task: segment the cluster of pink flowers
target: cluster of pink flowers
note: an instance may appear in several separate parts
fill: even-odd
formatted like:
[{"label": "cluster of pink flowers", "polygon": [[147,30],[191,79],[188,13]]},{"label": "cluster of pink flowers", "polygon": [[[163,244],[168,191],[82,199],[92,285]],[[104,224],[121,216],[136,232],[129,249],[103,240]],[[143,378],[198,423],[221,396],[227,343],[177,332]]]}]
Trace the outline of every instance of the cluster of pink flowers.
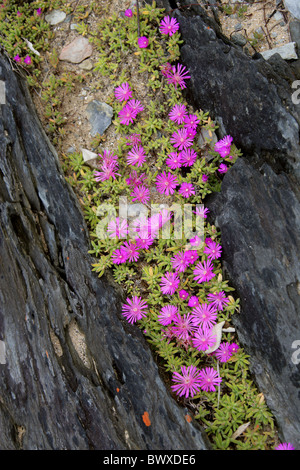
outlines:
[{"label": "cluster of pink flowers", "polygon": [[[232,136],[228,135],[226,135],[226,136],[218,141],[215,145],[214,150],[219,153],[222,158],[229,158],[229,160],[232,160],[233,156],[230,156],[231,151],[231,147],[233,140]],[[224,174],[228,171],[228,167],[225,163],[221,163],[218,169],[219,173]]]},{"label": "cluster of pink flowers", "polygon": [[[25,55],[27,56],[23,59],[23,61],[26,65],[30,65],[32,62],[32,60],[30,56],[29,55]],[[22,62],[22,58],[21,58],[18,53],[13,59],[18,63]]]},{"label": "cluster of pink flowers", "polygon": [[121,102],[124,101],[125,103],[124,107],[119,111],[118,115],[120,119],[120,123],[126,125],[133,123],[139,113],[144,109],[139,100],[131,99],[128,98],[132,98],[132,91],[128,83],[124,82],[119,86],[115,90],[115,96],[117,100]]},{"label": "cluster of pink flowers", "polygon": [[99,155],[102,160],[100,170],[102,171],[96,171],[94,172],[94,176],[96,181],[102,181],[109,180],[111,176],[114,180],[118,174],[119,177],[120,175],[121,174],[115,172],[118,170],[118,159],[117,155],[115,155],[110,151],[104,150],[103,155],[99,154]]}]

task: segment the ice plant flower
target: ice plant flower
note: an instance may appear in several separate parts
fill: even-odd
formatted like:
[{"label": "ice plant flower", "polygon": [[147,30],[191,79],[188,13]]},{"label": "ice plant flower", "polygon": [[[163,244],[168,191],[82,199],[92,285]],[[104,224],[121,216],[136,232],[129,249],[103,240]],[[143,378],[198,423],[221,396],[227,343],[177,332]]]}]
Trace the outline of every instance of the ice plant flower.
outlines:
[{"label": "ice plant flower", "polygon": [[132,97],[132,91],[128,83],[126,81],[119,86],[114,91],[116,99],[120,101],[126,101],[130,98]]},{"label": "ice plant flower", "polygon": [[193,128],[191,129],[196,129],[198,124],[200,123],[200,121],[197,116],[193,114],[190,114],[186,116],[184,120],[184,127]]},{"label": "ice plant flower", "polygon": [[138,46],[141,48],[147,48],[149,44],[149,41],[147,37],[143,36],[138,38]]},{"label": "ice plant flower", "polygon": [[127,222],[124,218],[120,221],[119,217],[117,217],[113,220],[112,220],[108,223],[107,230],[108,233],[110,238],[126,238],[126,237],[128,233],[128,226]]},{"label": "ice plant flower", "polygon": [[188,241],[191,243],[189,244],[196,247],[198,247],[203,243],[201,239],[198,235],[194,235],[196,236],[194,237]]},{"label": "ice plant flower", "polygon": [[115,250],[112,254],[111,261],[112,259],[113,264],[121,264],[126,262],[128,258],[128,256],[126,250],[121,245],[121,247]]},{"label": "ice plant flower", "polygon": [[189,313],[182,316],[178,314],[174,320],[173,334],[180,340],[187,341],[191,340],[191,335],[193,334],[195,329],[192,322],[192,318],[190,313]]},{"label": "ice plant flower", "polygon": [[127,147],[128,146],[131,145],[135,145],[141,143],[141,139],[140,134],[132,133],[134,134],[129,135],[128,138],[128,142],[126,142]]},{"label": "ice plant flower", "polygon": [[101,168],[102,171],[95,171],[94,175],[95,179],[95,181],[102,181],[109,180],[111,176],[114,180],[116,177],[116,175],[119,175],[116,171],[118,167],[118,163],[117,161],[113,161],[107,162],[108,161],[103,161]]},{"label": "ice plant flower", "polygon": [[177,178],[176,176],[171,174],[171,173],[166,174],[165,170],[162,174],[158,175],[157,174],[156,182],[156,186],[157,190],[159,193],[168,195],[173,194],[178,183]]},{"label": "ice plant flower", "polygon": [[177,372],[173,372],[172,380],[176,384],[171,386],[172,391],[176,392],[180,396],[185,396],[185,398],[192,397],[200,391],[200,372],[195,366],[191,365],[187,367],[185,366],[181,366],[181,374]]},{"label": "ice plant flower", "polygon": [[207,213],[208,215],[209,211],[207,208],[206,209],[202,203],[202,205],[198,205],[197,203],[195,214],[199,217],[203,218],[207,218]]},{"label": "ice plant flower", "polygon": [[188,167],[192,166],[195,162],[197,158],[197,154],[196,151],[190,148],[186,148],[188,149],[184,149],[180,154],[180,157],[182,162],[182,166],[187,167]]},{"label": "ice plant flower", "polygon": [[192,322],[194,326],[207,325],[208,327],[212,327],[216,322],[217,317],[217,313],[216,309],[210,304],[204,303],[193,308],[192,313]]},{"label": "ice plant flower", "polygon": [[139,250],[139,248],[136,243],[129,240],[130,241],[124,242],[123,246],[127,254],[127,258],[129,262],[136,262],[138,259],[140,255]]},{"label": "ice plant flower", "polygon": [[172,268],[176,271],[179,272],[184,272],[188,265],[188,262],[185,255],[185,252],[181,251],[174,255],[171,259]]},{"label": "ice plant flower", "polygon": [[223,310],[223,308],[228,302],[229,304],[229,300],[225,295],[224,291],[220,291],[220,292],[213,293],[209,293],[207,296],[207,300],[215,307],[219,310]]},{"label": "ice plant flower", "polygon": [[148,307],[147,303],[141,297],[133,296],[133,298],[132,299],[128,298],[126,300],[127,304],[123,304],[122,308],[122,312],[123,316],[127,319],[128,322],[132,324],[146,316],[146,311],[144,310],[148,308]]},{"label": "ice plant flower", "polygon": [[178,191],[178,193],[182,196],[186,198],[190,197],[191,195],[195,195],[195,191],[194,186],[190,183],[185,182],[183,183],[182,183]]},{"label": "ice plant flower", "polygon": [[195,307],[199,305],[199,300],[197,296],[191,296],[188,302],[188,306],[191,307]]},{"label": "ice plant flower", "polygon": [[221,174],[225,174],[228,170],[228,168],[226,164],[222,163],[221,163],[218,169],[218,170]]},{"label": "ice plant flower", "polygon": [[282,443],[278,445],[275,449],[276,450],[295,450],[295,449],[291,443]]},{"label": "ice plant flower", "polygon": [[170,141],[174,147],[179,149],[180,150],[185,150],[193,144],[193,140],[192,138],[188,136],[188,133],[186,128],[181,128],[183,129],[179,129],[173,133],[170,139]]},{"label": "ice plant flower", "polygon": [[222,246],[216,242],[214,241],[210,241],[205,248],[204,247],[203,253],[205,253],[209,259],[214,260],[221,257]]},{"label": "ice plant flower", "polygon": [[17,54],[14,58],[15,61],[17,62],[21,62],[21,59],[19,55]]},{"label": "ice plant flower", "polygon": [[217,358],[220,362],[227,362],[230,358],[232,356],[232,352],[230,347],[230,343],[228,342],[222,342],[219,346],[219,347],[214,353]]},{"label": "ice plant flower", "polygon": [[130,165],[137,165],[138,167],[142,166],[146,159],[146,156],[144,152],[144,148],[140,145],[135,145],[128,154],[127,157],[127,164]]},{"label": "ice plant flower", "polygon": [[128,125],[133,122],[137,115],[137,112],[127,104],[119,111],[118,115],[120,119],[120,123],[126,125]]},{"label": "ice plant flower", "polygon": [[40,16],[42,12],[41,8],[38,8],[36,11],[37,16]]},{"label": "ice plant flower", "polygon": [[148,188],[143,185],[142,185],[135,187],[132,193],[131,192],[132,200],[133,201],[139,200],[142,204],[145,204],[149,201],[150,197],[150,192]]},{"label": "ice plant flower", "polygon": [[180,280],[177,273],[167,272],[166,272],[164,276],[162,276],[160,285],[162,293],[166,295],[173,295],[179,286]]},{"label": "ice plant flower", "polygon": [[183,123],[187,115],[186,107],[185,105],[175,104],[169,113],[169,119],[173,121],[180,125],[181,124]]},{"label": "ice plant flower", "polygon": [[186,290],[182,289],[178,292],[180,298],[184,300],[185,300],[189,297],[189,293]]},{"label": "ice plant flower", "polygon": [[142,106],[140,101],[138,100],[133,99],[129,101],[128,101],[127,105],[138,114],[139,112],[143,111],[144,107]]},{"label": "ice plant flower", "polygon": [[181,159],[181,155],[176,152],[170,152],[168,155],[168,157],[165,162],[167,166],[173,170],[177,169],[175,168],[179,168],[182,166]]},{"label": "ice plant flower", "polygon": [[162,65],[161,68],[161,72],[163,76],[167,77],[172,68],[172,66],[168,61],[167,63]]},{"label": "ice plant flower", "polygon": [[178,312],[178,308],[175,306],[170,304],[163,307],[162,308],[159,313],[158,318],[159,323],[165,326],[171,324],[174,320]]},{"label": "ice plant flower", "polygon": [[199,283],[207,282],[211,280],[215,275],[215,273],[213,273],[213,266],[210,260],[206,261],[204,261],[203,264],[200,262],[197,264],[194,270],[194,276],[195,274],[194,280],[198,282]]},{"label": "ice plant flower", "polygon": [[188,264],[194,264],[197,259],[199,258],[199,254],[198,254],[197,250],[186,250],[184,256],[187,263]]},{"label": "ice plant flower", "polygon": [[160,25],[160,29],[161,34],[163,34],[171,36],[177,32],[179,28],[179,24],[175,18],[172,18],[168,16],[166,16],[161,20]]},{"label": "ice plant flower", "polygon": [[210,367],[206,367],[200,371],[199,378],[199,383],[202,390],[207,391],[216,391],[216,386],[220,386],[222,379],[214,368]]},{"label": "ice plant flower", "polygon": [[124,15],[127,17],[132,17],[133,15],[133,13],[131,9],[127,9],[124,11]]},{"label": "ice plant flower", "polygon": [[208,175],[204,174],[202,176],[202,182],[206,183],[208,180]]},{"label": "ice plant flower", "polygon": [[197,331],[195,332],[193,337],[192,340],[193,347],[199,350],[200,351],[205,351],[215,344],[216,340],[216,335],[213,334],[213,329],[207,326],[208,325],[204,325],[199,327]]},{"label": "ice plant flower", "polygon": [[231,343],[230,346],[230,350],[232,354],[234,354],[238,351],[239,347],[240,346],[235,343]]},{"label": "ice plant flower", "polygon": [[169,84],[173,84],[176,89],[178,85],[182,89],[186,88],[185,80],[191,78],[188,74],[189,73],[186,69],[186,67],[181,64],[177,64],[177,68],[176,66],[172,66],[167,75],[167,80]]},{"label": "ice plant flower", "polygon": [[223,139],[219,140],[215,145],[214,150],[220,154],[222,158],[224,158],[230,154],[231,145],[233,140],[233,139],[230,135],[226,135]]},{"label": "ice plant flower", "polygon": [[27,56],[24,58],[24,63],[28,65],[30,65],[32,62],[32,60],[30,56],[29,55],[25,55]]}]

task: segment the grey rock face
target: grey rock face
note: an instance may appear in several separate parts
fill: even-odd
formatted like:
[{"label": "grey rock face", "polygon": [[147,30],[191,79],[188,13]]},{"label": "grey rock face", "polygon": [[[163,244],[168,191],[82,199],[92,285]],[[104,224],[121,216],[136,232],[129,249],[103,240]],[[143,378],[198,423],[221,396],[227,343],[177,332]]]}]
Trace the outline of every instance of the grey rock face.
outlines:
[{"label": "grey rock face", "polygon": [[[19,449],[30,450],[89,450],[206,449],[210,447],[197,422],[188,423],[185,418],[186,411],[178,406],[169,393],[161,379],[149,348],[139,329],[128,324],[121,315],[122,292],[117,292],[108,279],[99,279],[91,269],[91,265],[95,260],[87,253],[90,247],[85,223],[76,198],[64,178],[55,153],[44,133],[36,116],[27,90],[12,72],[7,61],[0,56],[0,80],[6,81],[7,103],[0,106],[0,257],[1,263],[0,286],[0,340],[5,344],[5,358],[2,351],[0,359],[0,422],[1,426],[0,445],[1,450]],[[142,417],[147,410],[152,426],[145,426]]]},{"label": "grey rock face", "polygon": [[105,103],[96,100],[92,100],[87,106],[86,111],[88,115],[91,126],[91,135],[94,136],[98,133],[102,135],[111,123],[113,115],[113,111],[112,107]]},{"label": "grey rock face", "polygon": [[285,6],[290,13],[296,18],[300,20],[300,5],[298,0],[284,0],[284,2]]}]

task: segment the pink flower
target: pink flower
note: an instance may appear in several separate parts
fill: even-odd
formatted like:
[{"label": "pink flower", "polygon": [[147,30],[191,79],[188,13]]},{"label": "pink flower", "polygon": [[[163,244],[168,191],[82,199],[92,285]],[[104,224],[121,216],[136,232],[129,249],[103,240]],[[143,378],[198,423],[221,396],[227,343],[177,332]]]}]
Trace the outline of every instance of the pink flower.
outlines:
[{"label": "pink flower", "polygon": [[219,347],[214,353],[217,358],[220,362],[226,362],[229,360],[232,355],[232,353],[230,347],[230,343],[228,342],[222,342]]},{"label": "pink flower", "polygon": [[32,60],[30,56],[28,54],[24,59],[24,63],[28,65],[30,65],[32,62]]},{"label": "pink flower", "polygon": [[217,312],[215,308],[210,304],[203,303],[193,308],[192,313],[192,321],[194,326],[205,325],[209,326],[207,327],[212,327],[216,322],[217,316]]},{"label": "pink flower", "polygon": [[128,83],[126,82],[123,83],[115,89],[115,96],[117,100],[122,101],[127,101],[132,95],[132,91]]},{"label": "pink flower", "polygon": [[278,445],[275,449],[276,450],[295,450],[295,449],[291,443],[282,443]]},{"label": "pink flower", "polygon": [[175,326],[173,328],[173,332],[176,337],[180,340],[186,341],[190,340],[190,337],[194,330],[195,329],[192,323],[192,319],[191,314],[186,314],[182,317],[178,314],[175,319],[174,317],[174,322]]},{"label": "pink flower", "polygon": [[127,141],[126,145],[135,145],[141,143],[141,139],[140,134],[138,134],[134,133],[128,136],[128,143]]},{"label": "pink flower", "polygon": [[162,293],[168,295],[173,295],[178,287],[180,282],[180,280],[177,273],[167,272],[166,271],[165,276],[162,276],[160,285]]},{"label": "pink flower", "polygon": [[223,306],[230,302],[229,301],[229,300],[225,295],[224,291],[219,291],[221,292],[213,293],[209,293],[207,296],[207,300],[218,309],[221,310],[223,310]]},{"label": "pink flower", "polygon": [[38,8],[36,11],[37,16],[40,16],[42,12],[41,8]]},{"label": "pink flower", "polygon": [[174,372],[173,375],[172,380],[176,384],[171,386],[172,391],[176,392],[180,396],[185,396],[185,398],[192,397],[200,391],[200,372],[195,366],[191,365],[187,367],[185,366],[181,366],[181,374]]},{"label": "pink flower", "polygon": [[136,262],[138,259],[140,255],[139,250],[139,248],[136,243],[129,240],[128,242],[124,242],[123,246],[127,254],[127,258],[129,262]]},{"label": "pink flower", "polygon": [[195,306],[199,305],[199,300],[197,296],[191,296],[188,302],[188,306],[191,307],[197,307]]},{"label": "pink flower", "polygon": [[192,166],[195,162],[197,158],[197,154],[196,151],[190,148],[186,149],[185,149],[180,153],[180,157],[182,162],[182,166],[187,167],[188,167]]},{"label": "pink flower", "polygon": [[132,299],[128,298],[126,300],[127,304],[123,304],[122,308],[122,312],[123,316],[127,319],[128,322],[132,324],[146,316],[146,312],[145,311],[148,307],[146,301],[142,300],[142,298],[135,296],[134,295]]},{"label": "pink flower", "polygon": [[227,172],[228,170],[228,168],[226,164],[222,163],[221,163],[219,167],[218,171],[223,174]]},{"label": "pink flower", "polygon": [[17,11],[17,16],[20,17],[22,16],[22,13],[19,11]]},{"label": "pink flower", "polygon": [[127,179],[125,180],[128,185],[133,187],[137,186],[141,184],[147,179],[147,175],[144,173],[140,173],[142,174],[138,175],[136,170],[132,170],[132,171]]},{"label": "pink flower", "polygon": [[204,174],[202,176],[202,182],[206,183],[208,180],[208,175]]},{"label": "pink flower", "polygon": [[183,197],[187,198],[191,196],[191,195],[195,195],[195,191],[194,187],[191,183],[187,183],[185,182],[183,183],[182,183],[179,190],[178,191]]},{"label": "pink flower", "polygon": [[109,161],[103,161],[101,167],[101,171],[94,171],[95,181],[102,181],[108,180],[111,176],[114,180],[116,176],[120,174],[114,172],[118,169],[118,164],[116,161],[112,161],[108,162]]},{"label": "pink flower", "polygon": [[203,206],[205,205],[198,205],[197,203],[195,214],[199,217],[203,218],[207,218],[207,213],[208,215],[209,211],[208,209]]},{"label": "pink flower", "polygon": [[187,115],[186,106],[184,105],[180,105],[176,104],[171,110],[169,114],[169,117],[170,119],[178,124],[182,124],[183,123],[185,118]]},{"label": "pink flower", "polygon": [[233,139],[229,134],[222,139],[217,142],[216,143],[214,149],[216,152],[220,153],[221,157],[225,158],[227,156],[230,154],[230,150]]},{"label": "pink flower", "polygon": [[214,260],[221,257],[222,246],[214,241],[210,241],[212,242],[209,242],[205,248],[204,247],[203,253],[207,254],[207,257],[210,259]]},{"label": "pink flower", "polygon": [[177,64],[177,69],[176,66],[172,66],[167,76],[167,80],[169,84],[173,84],[176,89],[178,85],[179,85],[181,89],[187,88],[186,87],[185,80],[191,78],[188,74],[188,71],[185,71],[186,67],[181,64]]},{"label": "pink flower", "polygon": [[172,66],[168,61],[167,63],[162,65],[161,68],[161,72],[163,76],[167,77],[172,68]]},{"label": "pink flower", "polygon": [[133,15],[133,13],[131,9],[127,9],[124,11],[124,15],[127,17],[132,17]]},{"label": "pink flower", "polygon": [[205,391],[216,391],[216,390],[215,386],[219,386],[222,381],[222,379],[219,375],[217,371],[211,367],[207,367],[203,369],[202,369],[200,373],[199,381],[201,389]]},{"label": "pink flower", "polygon": [[143,111],[144,107],[142,106],[140,101],[139,100],[131,99],[127,104],[130,108],[138,114],[139,112]]},{"label": "pink flower", "polygon": [[172,152],[168,154],[168,158],[166,160],[166,165],[173,170],[174,170],[181,167],[181,155],[176,152]]},{"label": "pink flower", "polygon": [[149,41],[147,37],[143,36],[144,37],[139,37],[138,40],[138,46],[141,48],[147,48],[148,44],[149,46]]},{"label": "pink flower", "polygon": [[180,150],[185,150],[193,144],[193,143],[192,139],[188,137],[186,128],[182,128],[184,129],[179,129],[173,133],[170,139],[170,141],[173,145],[174,147],[179,149]]},{"label": "pink flower", "polygon": [[138,200],[139,201],[143,204],[145,204],[149,201],[150,197],[150,192],[148,188],[142,185],[134,188],[133,192],[131,194],[133,197],[132,201]]},{"label": "pink flower", "polygon": [[156,188],[159,193],[168,195],[173,194],[178,183],[176,176],[175,176],[170,173],[166,174],[165,170],[163,173],[157,176],[156,183]]},{"label": "pink flower", "polygon": [[202,243],[202,241],[200,237],[196,235],[196,236],[191,239],[190,238],[190,243],[192,246],[199,247]]},{"label": "pink flower", "polygon": [[112,262],[115,264],[119,264],[124,263],[127,261],[128,257],[127,253],[124,248],[125,247],[120,247],[120,248],[115,250],[112,254]]},{"label": "pink flower", "polygon": [[184,255],[185,259],[188,264],[194,264],[194,263],[199,257],[199,255],[196,250],[187,250]]},{"label": "pink flower", "polygon": [[192,339],[193,347],[199,350],[200,351],[205,351],[215,344],[216,340],[216,335],[213,334],[212,330],[213,329],[204,324],[201,328],[201,325],[195,333]]},{"label": "pink flower", "polygon": [[14,58],[15,61],[17,62],[21,62],[21,59],[19,55],[17,54]]},{"label": "pink flower", "polygon": [[171,18],[168,16],[166,16],[161,20],[160,25],[160,32],[163,34],[171,36],[179,29],[179,24],[175,18]]},{"label": "pink flower", "polygon": [[196,115],[190,114],[191,115],[187,115],[184,120],[184,127],[189,127],[193,129],[196,129],[197,125],[201,122],[200,121]]},{"label": "pink flower", "polygon": [[206,261],[208,262],[204,261],[203,264],[199,262],[193,272],[194,272],[195,277],[193,279],[199,283],[206,282],[210,281],[215,275],[215,273],[213,273],[213,265],[212,265],[210,260]]},{"label": "pink flower", "polygon": [[159,323],[160,323],[165,326],[171,324],[174,319],[175,318],[178,311],[178,309],[176,306],[170,305],[165,305],[160,311],[158,318]]},{"label": "pink flower", "polygon": [[188,265],[188,261],[187,260],[184,252],[181,251],[178,253],[173,257],[171,259],[172,268],[176,271],[179,272],[184,272]]},{"label": "pink flower", "polygon": [[127,104],[119,111],[118,115],[120,119],[120,123],[123,124],[128,125],[133,122],[137,115],[137,112],[129,106]]},{"label": "pink flower", "polygon": [[154,241],[151,237],[146,234],[144,236],[143,232],[142,232],[138,234],[136,240],[136,245],[138,249],[143,249],[148,250],[151,245],[152,245]]},{"label": "pink flower", "polygon": [[178,292],[180,293],[178,293],[180,298],[184,300],[185,300],[189,297],[189,293],[185,290],[183,289]]},{"label": "pink flower", "polygon": [[239,347],[240,346],[235,343],[231,343],[230,346],[230,351],[233,355],[234,354],[238,351]]},{"label": "pink flower", "polygon": [[117,217],[113,220],[108,223],[107,230],[108,233],[110,238],[117,238],[115,237],[122,238],[126,238],[126,237],[128,233],[128,225],[126,220],[124,219],[120,221],[119,217]]},{"label": "pink flower", "polygon": [[143,147],[139,145],[135,145],[129,153],[128,152],[127,159],[127,164],[130,165],[136,165],[136,163],[138,167],[142,166],[146,159],[146,156],[144,152],[144,148]]}]

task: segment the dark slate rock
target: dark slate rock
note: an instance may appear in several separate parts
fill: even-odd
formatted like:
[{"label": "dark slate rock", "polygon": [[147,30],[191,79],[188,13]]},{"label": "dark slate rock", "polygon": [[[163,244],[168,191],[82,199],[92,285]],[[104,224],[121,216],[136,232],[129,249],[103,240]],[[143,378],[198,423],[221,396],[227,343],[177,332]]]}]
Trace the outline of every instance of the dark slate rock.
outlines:
[{"label": "dark slate rock", "polygon": [[98,134],[103,135],[105,131],[111,124],[113,115],[113,111],[112,107],[105,103],[100,102],[97,100],[92,100],[87,106],[86,111],[89,117],[89,121],[91,126],[91,135],[94,136]]},{"label": "dark slate rock", "polygon": [[[91,264],[95,261],[88,253],[90,246],[86,226],[77,199],[65,180],[57,156],[42,129],[25,86],[11,70],[7,60],[0,56],[0,79],[6,83],[6,103],[0,106],[0,339],[5,345],[5,363],[0,365],[0,446],[1,450],[15,449],[34,450],[130,450],[177,450],[209,449],[210,445],[197,422],[188,423],[185,417],[187,412],[171,397],[161,377],[148,345],[137,327],[129,325],[121,315],[122,292],[118,291],[107,278],[100,279],[92,271]],[[147,410],[152,425],[147,427],[141,418]]]}]

